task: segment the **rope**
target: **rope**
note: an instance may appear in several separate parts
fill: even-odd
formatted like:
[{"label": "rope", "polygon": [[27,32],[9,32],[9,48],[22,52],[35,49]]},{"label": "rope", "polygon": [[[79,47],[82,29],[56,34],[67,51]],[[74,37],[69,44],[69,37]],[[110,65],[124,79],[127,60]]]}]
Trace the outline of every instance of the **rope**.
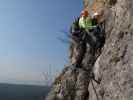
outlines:
[{"label": "rope", "polygon": [[97,92],[95,88],[92,80],[90,80],[91,83],[94,91],[96,95],[97,99],[98,100],[100,100],[98,96]]}]

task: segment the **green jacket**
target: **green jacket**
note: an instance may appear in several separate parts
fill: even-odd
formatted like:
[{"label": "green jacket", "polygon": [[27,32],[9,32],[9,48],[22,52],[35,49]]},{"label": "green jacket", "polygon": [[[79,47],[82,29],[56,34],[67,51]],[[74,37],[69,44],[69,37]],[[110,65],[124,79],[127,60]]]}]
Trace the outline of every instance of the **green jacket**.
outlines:
[{"label": "green jacket", "polygon": [[79,27],[84,29],[87,30],[91,29],[95,27],[96,26],[92,25],[92,19],[88,17],[87,18],[81,17],[79,20]]}]

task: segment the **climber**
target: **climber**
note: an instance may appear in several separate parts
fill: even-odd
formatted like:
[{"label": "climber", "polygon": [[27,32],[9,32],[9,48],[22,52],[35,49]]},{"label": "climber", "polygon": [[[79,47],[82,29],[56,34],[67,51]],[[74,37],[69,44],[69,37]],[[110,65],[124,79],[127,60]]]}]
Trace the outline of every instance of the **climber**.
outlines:
[{"label": "climber", "polygon": [[71,37],[70,52],[70,57],[71,61],[70,59],[72,65],[76,67],[81,67],[81,63],[85,53],[86,48],[86,44],[82,37],[83,37],[83,32],[81,31],[83,31],[79,26],[79,18],[76,18],[72,24],[71,28],[70,29]]},{"label": "climber", "polygon": [[92,23],[90,18],[89,16],[88,18],[89,14],[87,10],[83,10],[81,13],[80,17],[76,18],[73,23],[70,30],[72,43],[71,42],[70,51],[70,57],[72,65],[74,65],[76,67],[81,67],[81,64],[85,54],[86,50],[86,42],[85,37],[87,36],[85,36],[87,32],[86,32],[87,30],[92,28]]},{"label": "climber", "polygon": [[90,31],[96,27],[96,24],[92,22],[95,22],[93,20],[95,19],[92,19],[88,11],[89,10],[83,9],[85,10],[81,11],[80,17],[76,18],[73,23],[71,27],[70,32],[72,35],[73,36],[79,36],[81,38],[80,34],[81,36],[82,34],[82,32],[85,31],[87,32]]},{"label": "climber", "polygon": [[93,33],[92,31],[96,29],[97,25],[97,22],[94,23],[94,21],[98,21],[93,19],[92,19],[89,13],[86,9],[85,9],[81,12],[80,17],[76,18],[71,27],[70,32],[73,40],[80,41],[85,41],[86,39],[85,38],[87,34],[88,36],[87,40],[88,40],[90,45],[93,47],[95,46],[96,42],[96,38]]},{"label": "climber", "polygon": [[80,30],[81,28],[84,34],[82,35],[84,39],[84,37],[86,37],[85,40],[90,46],[96,49],[101,48],[103,45],[105,41],[105,36],[104,32],[105,34],[104,30],[105,32],[104,21],[104,12],[103,10],[99,11],[97,11],[95,10],[93,14],[89,15],[91,14],[87,11],[89,10],[84,9],[81,13],[79,20],[79,24]]},{"label": "climber", "polygon": [[92,38],[94,40],[95,40],[94,37],[95,38],[92,33],[90,34],[89,33],[96,28],[97,24],[97,20],[94,18],[96,17],[92,18],[91,17],[88,11],[89,10],[84,9],[85,10],[81,11],[80,17],[76,18],[71,27],[70,31],[72,38],[78,40],[76,39],[80,40],[84,40],[85,35],[84,37],[85,33],[86,33],[90,35],[90,38]]},{"label": "climber", "polygon": [[97,25],[97,20],[96,20],[93,18],[91,16],[88,11],[89,10],[84,9],[81,13],[79,20],[79,25],[80,29],[82,29],[84,34],[83,35],[84,37],[82,38],[87,37],[86,39],[86,43],[88,40],[88,42],[91,47],[95,47],[96,43],[96,37],[94,35],[93,31],[96,29]]},{"label": "climber", "polygon": [[103,46],[105,38],[104,40],[104,37],[103,32],[104,28],[101,27],[100,23],[98,23],[99,14],[97,13],[94,14],[92,18],[89,13],[86,9],[82,11],[80,17],[75,19],[75,20],[72,25],[70,30],[72,43],[70,47],[71,51],[70,49],[70,55],[71,63],[77,66],[81,66],[82,60],[85,54],[86,50],[86,44],[89,44],[91,48],[95,49],[99,48]]}]

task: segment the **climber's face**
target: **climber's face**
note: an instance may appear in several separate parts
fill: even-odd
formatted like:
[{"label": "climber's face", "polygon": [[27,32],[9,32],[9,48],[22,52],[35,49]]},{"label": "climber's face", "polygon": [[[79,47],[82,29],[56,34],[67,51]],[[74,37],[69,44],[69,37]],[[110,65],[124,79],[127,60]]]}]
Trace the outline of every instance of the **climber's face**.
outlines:
[{"label": "climber's face", "polygon": [[84,17],[85,18],[89,16],[89,14],[87,10],[83,10],[81,13],[81,17]]},{"label": "climber's face", "polygon": [[97,12],[93,14],[93,18],[97,18],[99,14]]}]

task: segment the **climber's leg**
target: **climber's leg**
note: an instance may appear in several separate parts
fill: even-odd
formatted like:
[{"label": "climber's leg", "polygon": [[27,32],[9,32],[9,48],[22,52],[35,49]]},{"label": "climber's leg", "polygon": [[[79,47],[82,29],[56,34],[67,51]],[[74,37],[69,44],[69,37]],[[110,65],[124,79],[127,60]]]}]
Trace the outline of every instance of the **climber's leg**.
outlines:
[{"label": "climber's leg", "polygon": [[83,41],[81,41],[77,46],[77,53],[76,58],[76,62],[78,66],[83,66],[81,64],[83,59],[86,52],[86,43]]},{"label": "climber's leg", "polygon": [[73,66],[80,68],[82,65],[81,64],[85,54],[86,50],[86,43],[84,41],[81,41],[77,42],[72,45],[74,47],[70,47],[73,49],[70,49],[74,51],[70,51],[74,54],[71,54],[71,62]]},{"label": "climber's leg", "polygon": [[93,33],[94,32],[87,31],[85,32],[86,36],[85,39],[86,43],[88,43],[91,47],[95,47],[96,43],[96,38]]},{"label": "climber's leg", "polygon": [[92,69],[95,62],[95,49],[93,48],[88,44],[87,45],[86,52],[84,58],[82,62],[83,69],[84,69],[90,72]]}]

